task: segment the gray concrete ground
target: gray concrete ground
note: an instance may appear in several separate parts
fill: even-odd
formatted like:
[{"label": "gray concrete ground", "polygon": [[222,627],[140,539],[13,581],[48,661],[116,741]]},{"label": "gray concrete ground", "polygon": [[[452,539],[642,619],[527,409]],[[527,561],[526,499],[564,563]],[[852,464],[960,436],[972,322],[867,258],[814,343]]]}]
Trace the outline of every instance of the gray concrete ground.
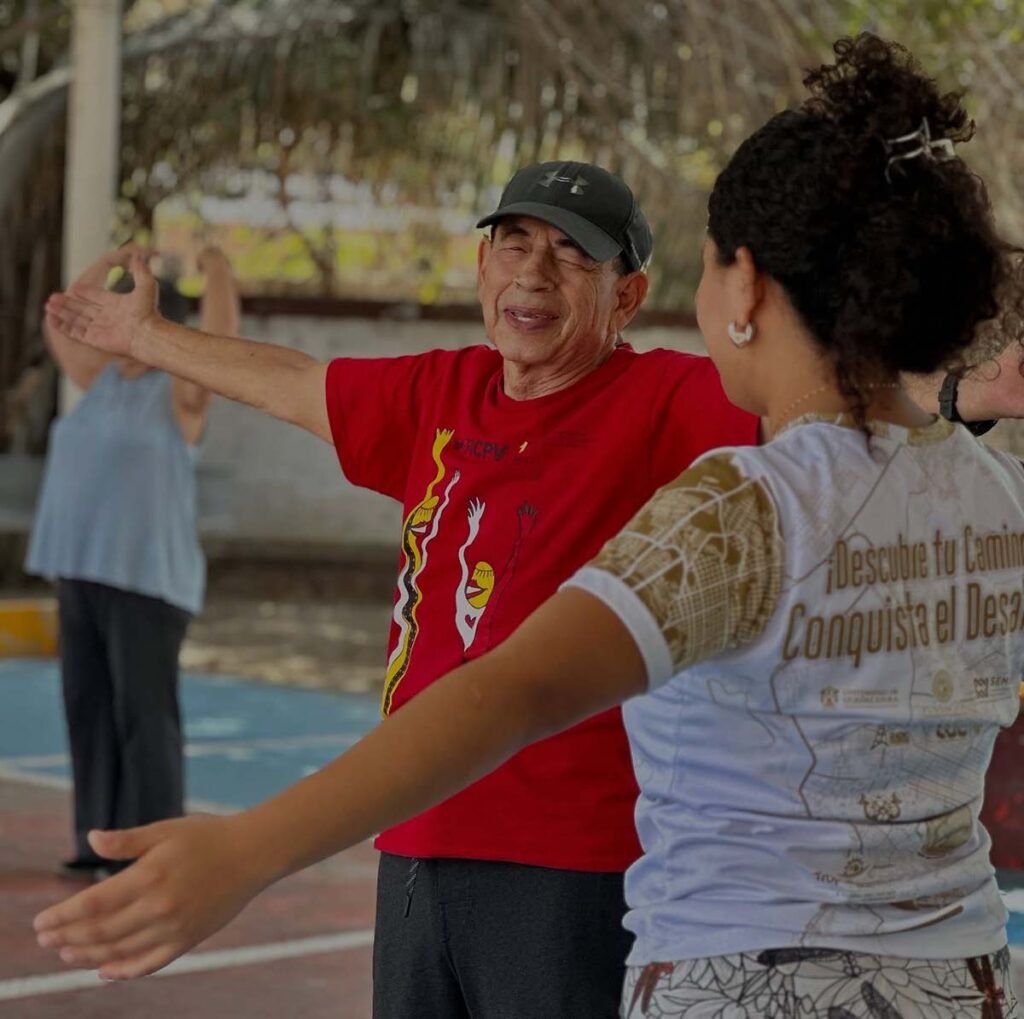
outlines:
[{"label": "gray concrete ground", "polygon": [[227,674],[275,683],[362,693],[374,690],[383,680],[395,567],[389,556],[376,560],[352,563],[217,561],[211,562],[207,602],[203,613],[191,625],[182,656],[184,669]]}]

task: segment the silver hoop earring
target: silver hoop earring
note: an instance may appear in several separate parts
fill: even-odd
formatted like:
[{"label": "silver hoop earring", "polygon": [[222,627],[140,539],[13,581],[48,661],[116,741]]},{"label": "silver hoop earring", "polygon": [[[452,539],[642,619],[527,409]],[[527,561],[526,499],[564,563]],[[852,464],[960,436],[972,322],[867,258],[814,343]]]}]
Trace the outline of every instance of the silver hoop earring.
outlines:
[{"label": "silver hoop earring", "polygon": [[750,343],[754,337],[755,329],[753,322],[749,322],[742,330],[738,328],[734,322],[730,322],[728,326],[728,335],[735,346],[742,347]]}]

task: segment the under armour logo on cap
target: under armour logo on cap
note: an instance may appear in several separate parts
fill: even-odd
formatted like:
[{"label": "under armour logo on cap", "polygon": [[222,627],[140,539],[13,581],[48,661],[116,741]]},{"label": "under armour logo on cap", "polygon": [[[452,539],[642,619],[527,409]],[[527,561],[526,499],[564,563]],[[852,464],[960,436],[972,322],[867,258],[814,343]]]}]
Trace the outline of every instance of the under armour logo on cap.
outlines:
[{"label": "under armour logo on cap", "polygon": [[649,226],[632,192],[622,179],[595,164],[569,161],[550,161],[524,167],[513,176],[503,190],[496,209],[477,223],[479,227],[494,225],[506,217],[527,217],[546,222],[564,233],[590,257],[598,262],[610,261],[621,254],[624,267],[629,271],[642,270],[650,258],[653,240]]},{"label": "under armour logo on cap", "polygon": [[540,186],[547,187],[551,187],[553,183],[558,182],[570,184],[570,194],[577,195],[582,195],[589,182],[583,177],[578,175],[574,178],[559,175],[556,169],[549,172],[538,182]]}]

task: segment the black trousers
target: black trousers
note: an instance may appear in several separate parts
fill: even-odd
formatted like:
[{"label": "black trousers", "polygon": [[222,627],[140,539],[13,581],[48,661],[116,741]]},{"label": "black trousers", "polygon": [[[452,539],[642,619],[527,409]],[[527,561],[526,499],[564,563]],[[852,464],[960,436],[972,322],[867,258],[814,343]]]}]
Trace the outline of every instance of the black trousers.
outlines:
[{"label": "black trousers", "polygon": [[89,829],[123,829],[183,814],[183,750],[178,697],[178,656],[191,615],[164,601],[98,583],[63,579],[58,584],[62,685],[74,783],[75,858],[84,862],[101,862],[85,840]]},{"label": "black trousers", "polygon": [[373,988],[373,1019],[614,1019],[618,1017],[627,954],[633,937],[621,927],[625,910],[622,874],[587,873],[496,862],[450,859],[411,859],[382,853],[379,865]]}]

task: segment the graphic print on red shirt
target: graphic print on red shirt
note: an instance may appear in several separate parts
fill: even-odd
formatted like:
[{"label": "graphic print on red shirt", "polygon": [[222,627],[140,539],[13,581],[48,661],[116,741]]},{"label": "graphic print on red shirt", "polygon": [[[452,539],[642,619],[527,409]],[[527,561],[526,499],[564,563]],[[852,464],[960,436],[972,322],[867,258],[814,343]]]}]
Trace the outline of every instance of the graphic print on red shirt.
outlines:
[{"label": "graphic print on red shirt", "polygon": [[[329,366],[326,403],[340,462],[348,480],[401,500],[404,507],[397,587],[382,708],[389,714],[436,679],[501,642],[578,567],[591,559],[653,493],[709,448],[756,442],[757,421],[728,403],[709,359],[665,350],[639,354],[624,345],[598,368],[569,389],[527,401],[510,400],[503,391],[501,355],[486,346],[388,359],[338,359]],[[639,853],[632,820],[636,789],[620,714],[614,709],[522,750],[498,769],[451,799],[378,837],[378,848],[401,855],[491,859],[586,871],[623,871]]]},{"label": "graphic print on red shirt", "polygon": [[[417,612],[421,598],[418,582],[419,575],[426,568],[430,542],[437,533],[453,489],[462,475],[457,469],[446,481],[447,468],[441,456],[455,434],[449,430],[437,429],[432,449],[432,459],[437,469],[422,498],[407,515],[403,524],[401,546],[403,561],[398,580],[398,590],[393,619],[398,631],[397,639],[392,638],[392,649],[389,657],[382,700],[382,714],[386,716],[391,710],[394,691],[405,675],[419,631]],[[440,497],[435,490],[444,484],[444,494]]]}]

